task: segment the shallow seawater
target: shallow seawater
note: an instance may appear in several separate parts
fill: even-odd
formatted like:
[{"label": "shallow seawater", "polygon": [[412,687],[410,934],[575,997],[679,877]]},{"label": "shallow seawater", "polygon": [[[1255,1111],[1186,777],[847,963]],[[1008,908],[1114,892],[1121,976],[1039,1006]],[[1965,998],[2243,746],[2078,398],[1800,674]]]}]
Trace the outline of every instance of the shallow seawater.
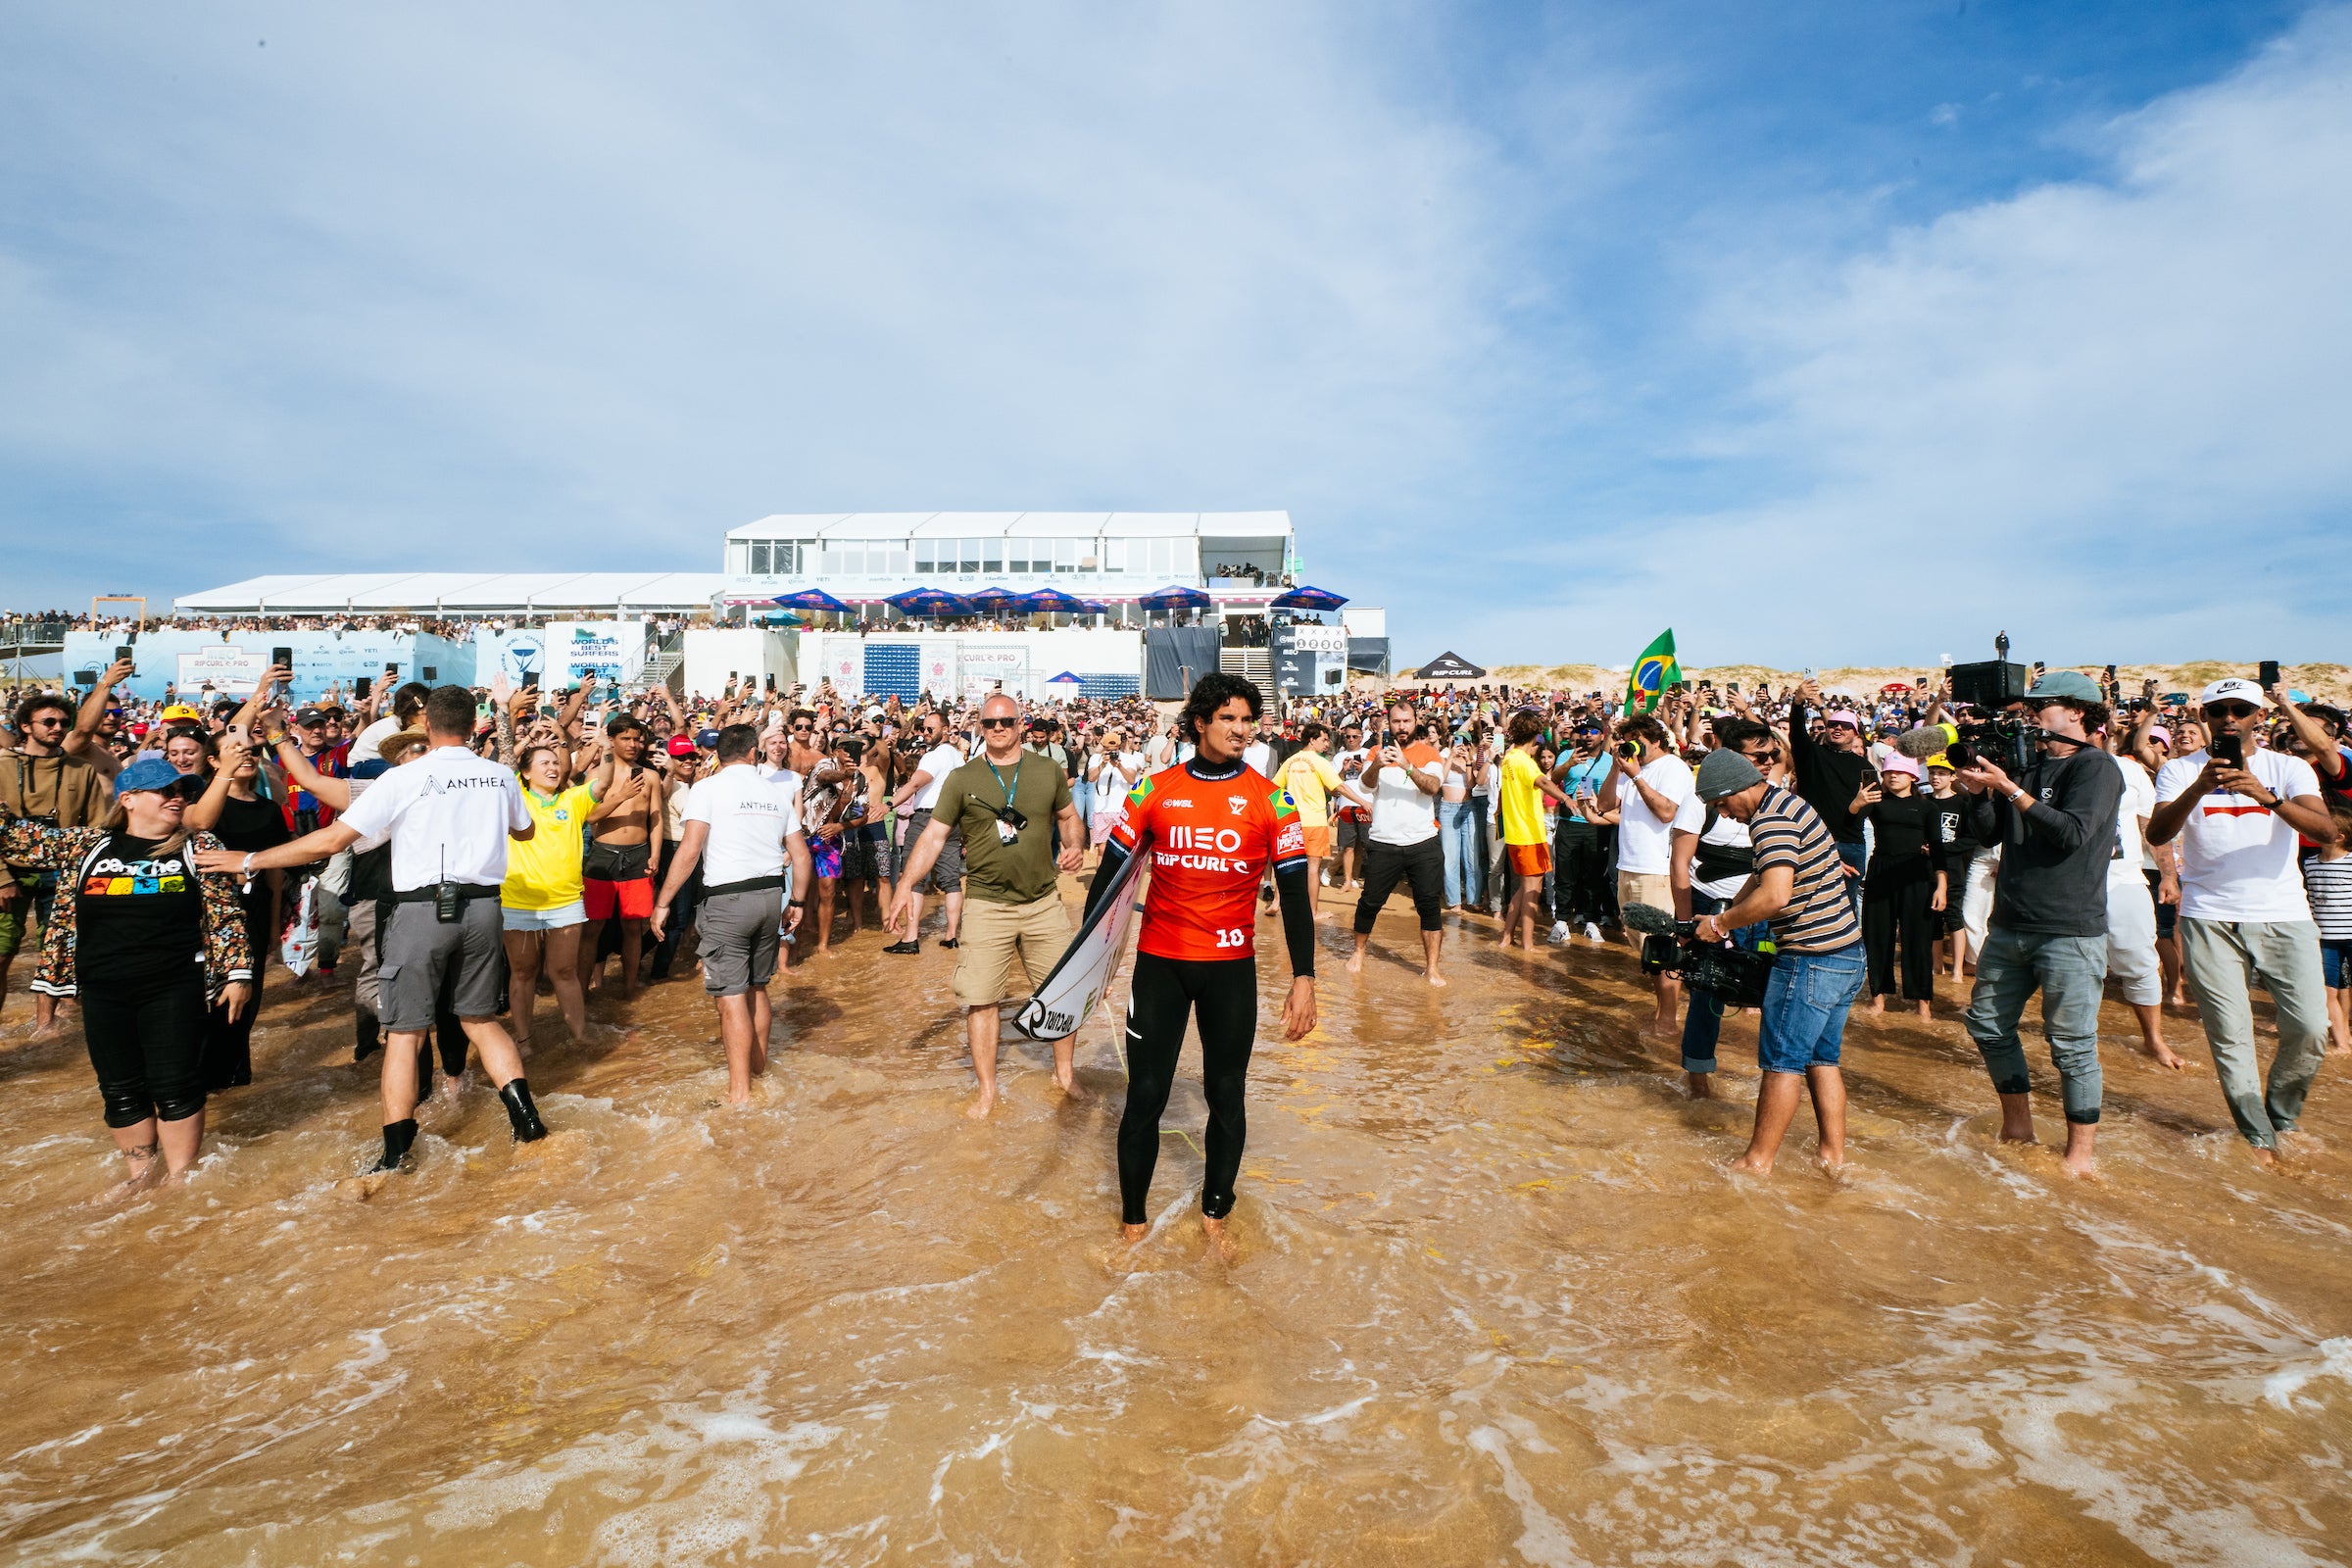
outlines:
[{"label": "shallow seawater", "polygon": [[17,1561],[208,1564],[903,1562],[2296,1564],[2343,1561],[2352,1533],[2352,1068],[2328,1061],[2306,1123],[2321,1147],[2282,1175],[2258,1173],[2230,1128],[2192,1018],[2168,1021],[2190,1074],[2144,1065],[2124,1009],[2108,1007],[2102,1181],[2065,1180],[2051,1151],[1996,1148],[1989,1087],[1955,1019],[1857,1021],[1847,1036],[1853,1167],[1839,1180],[1812,1167],[1807,1116],[1770,1180],[1726,1177],[1750,1116],[1753,1022],[1726,1028],[1727,1102],[1685,1102],[1671,1049],[1642,1040],[1630,956],[1590,948],[1502,956],[1482,919],[1450,933],[1448,991],[1420,982],[1405,905],[1384,917],[1363,978],[1344,974],[1346,906],[1327,893],[1320,1030],[1298,1046],[1274,1039],[1286,966],[1268,931],[1236,1262],[1209,1256],[1196,1214],[1202,1106],[1196,1076],[1181,1080],[1164,1128],[1153,1235],[1130,1255],[1117,1247],[1112,1139],[1125,1084],[1109,1013],[1087,1026],[1079,1057],[1095,1101],[1063,1104],[1037,1050],[1007,1047],[1008,1105],[987,1126],[957,1115],[970,1087],[942,951],[884,958],[872,931],[778,979],[775,1062],[757,1104],[726,1110],[710,1009],[692,982],[592,1006],[615,1037],[568,1051],[547,998],[530,1075],[555,1137],[517,1150],[486,1089],[428,1114],[417,1169],[368,1192],[350,1179],[374,1147],[373,1075],[352,1066],[344,997],[272,979],[252,1086],[218,1100],[208,1155],[192,1183],[111,1210],[85,1204],[116,1173],[79,1043],[26,1044],[27,998],[11,997],[0,1066],[0,1556]]}]

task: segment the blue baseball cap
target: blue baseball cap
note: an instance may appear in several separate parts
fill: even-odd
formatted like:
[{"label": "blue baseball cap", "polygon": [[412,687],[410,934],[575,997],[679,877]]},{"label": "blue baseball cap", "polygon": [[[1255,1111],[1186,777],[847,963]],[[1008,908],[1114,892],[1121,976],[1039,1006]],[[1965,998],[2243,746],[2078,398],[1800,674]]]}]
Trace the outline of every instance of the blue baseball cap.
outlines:
[{"label": "blue baseball cap", "polygon": [[162,758],[151,758],[129,763],[119,771],[115,780],[115,792],[117,797],[135,792],[163,792],[172,789],[184,775]]}]

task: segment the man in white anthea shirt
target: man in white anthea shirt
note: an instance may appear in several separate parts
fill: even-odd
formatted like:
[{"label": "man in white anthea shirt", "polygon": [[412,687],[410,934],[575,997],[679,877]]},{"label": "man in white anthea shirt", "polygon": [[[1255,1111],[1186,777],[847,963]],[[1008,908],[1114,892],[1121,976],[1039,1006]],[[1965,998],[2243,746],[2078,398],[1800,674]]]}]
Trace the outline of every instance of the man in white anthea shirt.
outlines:
[{"label": "man in white anthea shirt", "polygon": [[417,1061],[445,977],[454,972],[454,1010],[507,1107],[516,1141],[545,1138],[514,1043],[497,1019],[505,977],[501,896],[509,839],[529,840],[536,831],[514,771],[468,751],[475,720],[474,699],[465,686],[434,689],[422,706],[428,748],[424,756],[380,777],[330,826],[257,855],[216,850],[199,858],[203,869],[240,873],[313,863],[366,839],[389,837],[394,906],[382,929],[378,985],[385,1048],[381,1074],[383,1150],[375,1170],[399,1168],[416,1139]]},{"label": "man in white anthea shirt", "polygon": [[[810,857],[801,819],[798,775],[787,773],[790,784],[776,782],[758,764],[758,732],[748,723],[722,727],[715,739],[716,771],[692,786],[687,799],[684,829],[649,924],[653,937],[662,940],[673,903],[700,862],[706,885],[694,911],[707,991],[717,1006],[728,1072],[728,1102],[739,1105],[750,1102],[752,1079],[764,1073],[772,1012],[766,989],[777,968],[781,929],[795,929],[802,919],[812,884]],[[795,898],[785,906],[786,869]]]}]

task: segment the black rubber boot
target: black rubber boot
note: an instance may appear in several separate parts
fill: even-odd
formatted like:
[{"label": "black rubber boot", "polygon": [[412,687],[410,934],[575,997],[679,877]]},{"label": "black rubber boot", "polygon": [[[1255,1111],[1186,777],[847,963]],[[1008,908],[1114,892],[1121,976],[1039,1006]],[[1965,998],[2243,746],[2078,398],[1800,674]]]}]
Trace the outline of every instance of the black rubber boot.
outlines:
[{"label": "black rubber boot", "polygon": [[518,1142],[531,1142],[547,1137],[547,1130],[540,1118],[525,1079],[517,1077],[501,1088],[499,1094],[507,1107],[514,1138]]},{"label": "black rubber boot", "polygon": [[375,1014],[363,1009],[355,1011],[355,1062],[363,1062],[382,1048],[380,1024]]},{"label": "black rubber boot", "polygon": [[399,1168],[410,1152],[417,1136],[417,1124],[413,1117],[382,1126],[383,1152],[378,1162],[371,1168],[376,1171],[391,1171]]}]

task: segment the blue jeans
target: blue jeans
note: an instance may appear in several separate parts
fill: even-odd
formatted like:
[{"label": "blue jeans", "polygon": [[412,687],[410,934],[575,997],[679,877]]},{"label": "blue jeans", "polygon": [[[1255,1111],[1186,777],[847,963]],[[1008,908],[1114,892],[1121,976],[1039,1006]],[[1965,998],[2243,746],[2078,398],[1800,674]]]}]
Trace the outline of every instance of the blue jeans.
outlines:
[{"label": "blue jeans", "polygon": [[1445,903],[1448,907],[1485,902],[1485,850],[1483,828],[1484,813],[1473,802],[1447,803],[1441,801],[1437,807],[1444,864]]},{"label": "blue jeans", "polygon": [[1759,1063],[1763,1071],[1801,1074],[1813,1066],[1838,1066],[1848,1010],[1865,983],[1866,961],[1863,946],[1858,941],[1843,949],[1822,954],[1795,954],[1782,951],[1772,971],[1763,1004],[1758,1046]]},{"label": "blue jeans", "polygon": [[2022,934],[1995,925],[1990,928],[1977,962],[1975,985],[1963,1023],[1983,1055],[1997,1094],[2029,1094],[2031,1081],[2018,1027],[2027,1001],[2039,989],[2043,1026],[2060,1078],[2065,1119],[2070,1123],[2091,1125],[2099,1121],[2103,1083],[2097,1052],[2098,1016],[2107,965],[2107,937]]},{"label": "blue jeans", "polygon": [[[1717,1070],[1716,1054],[1723,1013],[1722,1005],[1713,992],[1691,987],[1683,1029],[1681,1048],[1683,1070],[1692,1073],[1711,1073]],[[1735,946],[1752,951],[1769,932],[1768,922],[1741,927],[1732,933]],[[1717,914],[1727,907],[1730,902],[1692,891],[1691,904],[1693,915]]]},{"label": "blue jeans", "polygon": [[1072,804],[1078,814],[1083,833],[1091,830],[1093,788],[1091,782],[1083,778],[1076,778],[1071,781]]}]

